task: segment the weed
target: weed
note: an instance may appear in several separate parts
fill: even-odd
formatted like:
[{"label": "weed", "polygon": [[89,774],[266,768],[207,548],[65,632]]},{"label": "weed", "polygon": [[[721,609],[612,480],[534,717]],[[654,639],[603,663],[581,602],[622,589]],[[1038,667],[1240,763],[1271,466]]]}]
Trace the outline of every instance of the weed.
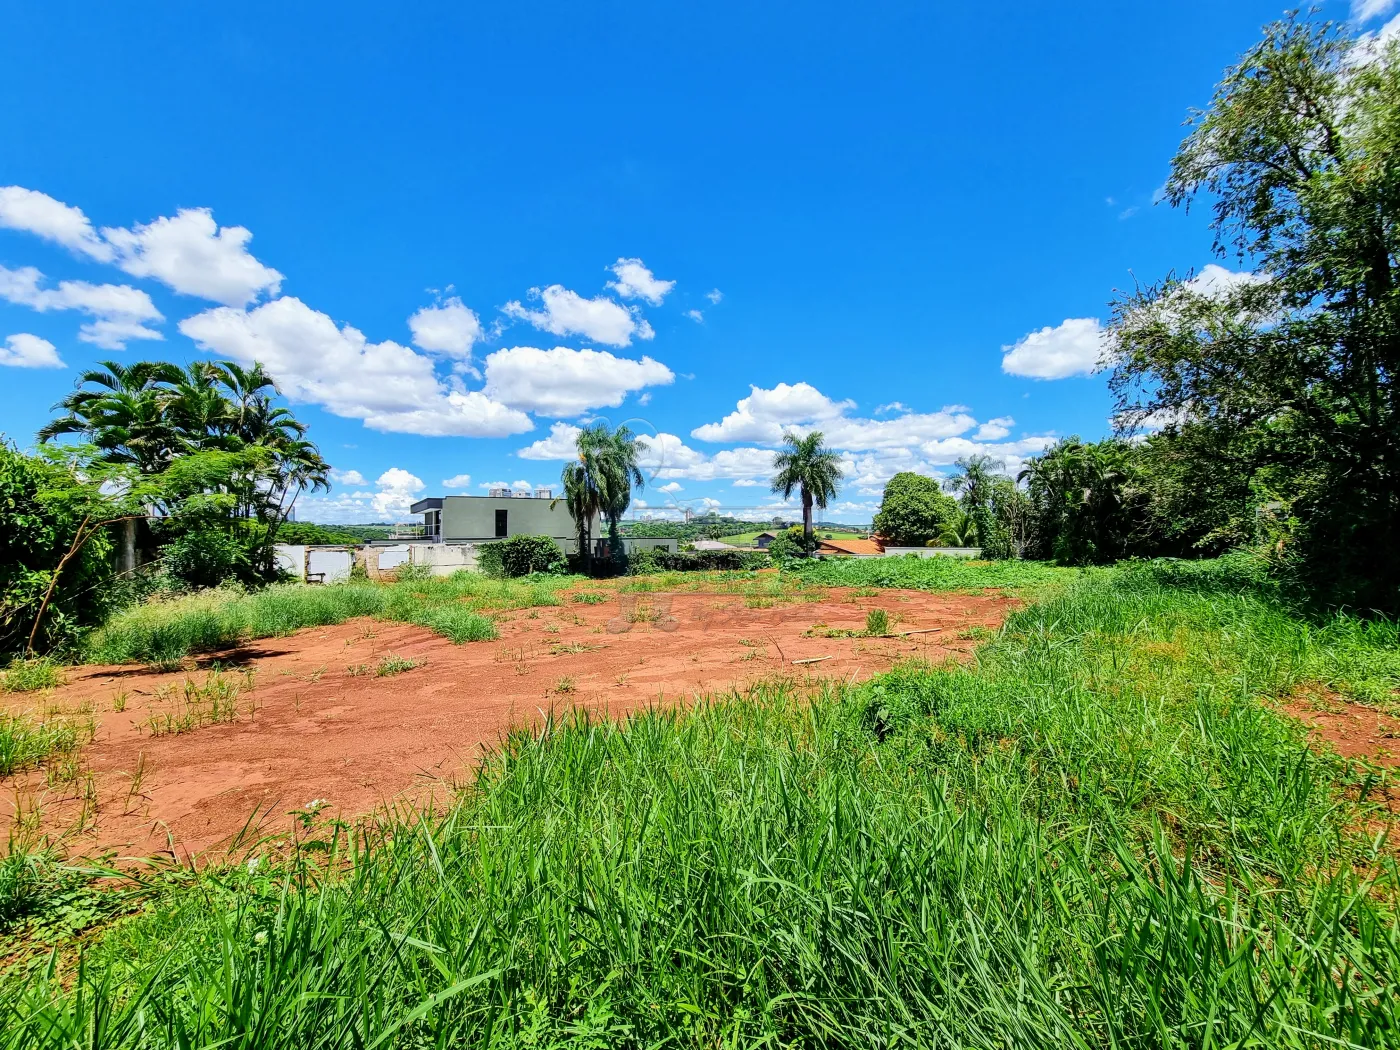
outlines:
[{"label": "weed", "polygon": [[179,687],[170,684],[157,689],[154,696],[155,702],[144,724],[152,736],[177,735],[211,725],[235,721],[239,713],[239,697],[243,690],[241,682],[221,671],[209,671],[201,684],[187,677]]},{"label": "weed", "polygon": [[868,611],[866,618],[865,635],[873,637],[883,637],[889,634],[889,617],[885,609],[875,608]]},{"label": "weed", "polygon": [[0,711],[0,778],[74,753],[92,738],[95,727],[90,719],[82,722],[69,716],[53,715],[38,719],[28,714]]},{"label": "weed", "polygon": [[113,712],[120,713],[125,711],[129,697],[129,691],[121,691],[114,695],[111,702]]},{"label": "weed", "polygon": [[422,661],[398,656],[393,654],[386,654],[380,661],[375,670],[376,676],[381,677],[391,676],[406,672],[421,666]]},{"label": "weed", "polygon": [[65,683],[60,666],[47,656],[27,659],[15,658],[0,676],[0,691],[9,692],[28,692],[57,687]]},{"label": "weed", "polygon": [[347,665],[345,673],[348,677],[359,677],[368,676],[371,672],[368,664],[364,663],[357,663],[359,664]]},{"label": "weed", "polygon": [[751,648],[758,647],[761,643],[749,638],[738,638],[738,645]]},{"label": "weed", "polygon": [[606,603],[610,597],[607,593],[596,591],[580,591],[570,594],[570,600],[576,603],[593,605]]},{"label": "weed", "polygon": [[579,642],[557,643],[551,646],[550,651],[551,655],[575,655],[598,650],[603,646],[592,646]]},{"label": "weed", "polygon": [[563,676],[554,684],[553,691],[560,694],[569,694],[574,692],[576,687],[576,681],[574,677],[570,676]]}]

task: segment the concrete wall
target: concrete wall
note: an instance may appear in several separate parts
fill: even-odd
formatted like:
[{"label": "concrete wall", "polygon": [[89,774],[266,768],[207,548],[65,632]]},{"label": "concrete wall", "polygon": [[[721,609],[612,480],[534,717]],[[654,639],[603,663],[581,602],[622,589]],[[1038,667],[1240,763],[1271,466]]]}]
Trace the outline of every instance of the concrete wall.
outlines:
[{"label": "concrete wall", "polygon": [[913,554],[921,558],[946,557],[965,559],[979,559],[982,555],[982,548],[926,547],[901,547],[885,546],[884,551],[884,557],[894,557]]},{"label": "concrete wall", "polygon": [[433,575],[446,576],[461,569],[476,570],[476,546],[468,544],[408,543],[393,545],[329,546],[277,545],[275,552],[277,564],[295,578],[304,582],[323,583],[342,582],[350,578],[352,566],[359,562],[370,580],[391,578],[400,567],[407,565],[426,565]]},{"label": "concrete wall", "polygon": [[[562,499],[447,496],[443,498],[441,536],[444,541],[482,542],[497,539],[495,524],[496,510],[504,510],[507,514],[507,536],[524,535],[540,535],[553,537],[568,554],[574,552],[578,544],[573,519]],[[601,535],[601,522],[595,521],[592,531],[594,537]]]}]

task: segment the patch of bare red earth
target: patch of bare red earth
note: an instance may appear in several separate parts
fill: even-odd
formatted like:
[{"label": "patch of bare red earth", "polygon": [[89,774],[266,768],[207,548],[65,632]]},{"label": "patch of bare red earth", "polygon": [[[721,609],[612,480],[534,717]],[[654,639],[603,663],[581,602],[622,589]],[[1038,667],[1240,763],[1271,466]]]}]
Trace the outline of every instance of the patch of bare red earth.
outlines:
[{"label": "patch of bare red earth", "polygon": [[[500,640],[456,645],[419,627],[367,619],[260,641],[202,658],[202,666],[219,660],[235,679],[251,667],[255,687],[239,698],[239,718],[173,735],[151,735],[148,719],[163,707],[156,690],[204,680],[205,670],[158,673],[131,666],[76,667],[46,704],[69,710],[92,706],[97,736],[81,755],[96,789],[96,810],[80,831],[72,831],[82,808],[74,787],[46,789],[42,774],[8,778],[6,805],[40,809],[42,827],[54,833],[67,828],[69,850],[78,853],[116,852],[120,857],[191,856],[219,853],[248,829],[254,836],[286,833],[293,811],[316,799],[347,818],[393,803],[445,799],[512,727],[539,725],[547,712],[582,707],[614,718],[656,704],[675,705],[779,675],[804,683],[862,680],[908,658],[939,661],[971,652],[973,628],[998,626],[1015,602],[1004,597],[889,590],[861,599],[834,588],[825,600],[750,608],[741,594],[676,594],[672,598],[673,631],[640,621],[623,633],[608,633],[608,623],[620,626],[618,601],[512,611],[499,624]],[[890,613],[892,638],[822,637],[808,633],[818,623],[832,630],[860,631],[874,606]],[[387,653],[422,662],[402,674],[377,678],[373,669]],[[127,693],[124,711],[112,710],[115,696]],[[361,664],[370,674],[347,673]]]},{"label": "patch of bare red earth", "polygon": [[[1283,711],[1306,725],[1312,738],[1347,759],[1360,760],[1393,772],[1400,770],[1400,719],[1365,705],[1349,702],[1335,693],[1323,690],[1303,690],[1282,704]],[[1388,785],[1383,787],[1385,803],[1392,813],[1400,813],[1400,796]]]}]

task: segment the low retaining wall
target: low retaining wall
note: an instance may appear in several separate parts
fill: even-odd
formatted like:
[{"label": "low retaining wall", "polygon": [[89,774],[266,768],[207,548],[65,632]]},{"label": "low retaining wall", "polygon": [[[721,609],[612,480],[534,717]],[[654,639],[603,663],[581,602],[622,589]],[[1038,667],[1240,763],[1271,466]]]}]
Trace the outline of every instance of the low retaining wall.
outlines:
[{"label": "low retaining wall", "polygon": [[363,566],[366,577],[373,580],[391,579],[402,565],[426,566],[434,576],[446,576],[461,569],[476,570],[476,544],[455,544],[406,543],[387,545],[302,545],[276,544],[276,560],[279,567],[301,582],[320,583],[340,582],[350,578],[355,564]]}]

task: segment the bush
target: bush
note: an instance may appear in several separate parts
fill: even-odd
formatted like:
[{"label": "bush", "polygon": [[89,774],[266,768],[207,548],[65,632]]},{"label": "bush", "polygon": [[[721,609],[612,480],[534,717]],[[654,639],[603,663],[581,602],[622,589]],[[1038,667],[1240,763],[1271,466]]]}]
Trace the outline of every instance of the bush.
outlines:
[{"label": "bush", "polygon": [[247,557],[244,545],[225,533],[212,530],[200,530],[186,533],[166,545],[162,550],[166,572],[171,579],[194,588],[216,587],[228,580],[243,578],[247,568]]},{"label": "bush", "polygon": [[512,578],[538,573],[553,574],[566,572],[566,560],[562,550],[552,538],[545,536],[519,535],[482,545],[477,551],[477,562],[479,570],[490,576]]},{"label": "bush", "polygon": [[637,548],[629,555],[627,571],[629,575],[647,575],[662,571],[661,566],[660,556],[670,553],[664,548]]},{"label": "bush", "polygon": [[724,571],[747,570],[770,567],[773,563],[767,552],[737,551],[694,551],[673,553],[668,551],[660,550],[654,552],[654,571]]}]

